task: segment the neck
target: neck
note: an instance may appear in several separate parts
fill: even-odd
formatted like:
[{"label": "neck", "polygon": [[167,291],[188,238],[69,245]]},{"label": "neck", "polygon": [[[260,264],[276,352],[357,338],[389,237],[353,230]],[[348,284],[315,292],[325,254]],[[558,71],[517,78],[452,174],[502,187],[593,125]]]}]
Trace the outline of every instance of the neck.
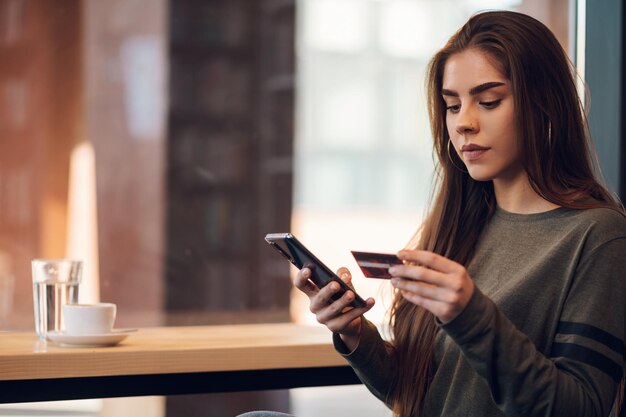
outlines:
[{"label": "neck", "polygon": [[493,179],[493,182],[496,201],[499,207],[506,211],[521,214],[529,214],[545,212],[559,207],[559,206],[546,200],[534,191],[529,182],[527,175],[525,173],[512,180]]}]

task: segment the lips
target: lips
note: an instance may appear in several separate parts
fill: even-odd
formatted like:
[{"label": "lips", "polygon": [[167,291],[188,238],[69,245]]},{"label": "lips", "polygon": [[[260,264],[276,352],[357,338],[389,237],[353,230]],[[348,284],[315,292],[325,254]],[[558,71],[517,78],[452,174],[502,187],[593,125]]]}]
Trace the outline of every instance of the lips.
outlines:
[{"label": "lips", "polygon": [[461,147],[461,151],[465,160],[471,161],[479,158],[487,152],[491,148],[469,143],[471,144],[466,144]]},{"label": "lips", "polygon": [[463,152],[467,152],[478,151],[487,150],[491,148],[481,146],[474,144],[469,143],[471,144],[466,144],[461,147],[461,151]]}]

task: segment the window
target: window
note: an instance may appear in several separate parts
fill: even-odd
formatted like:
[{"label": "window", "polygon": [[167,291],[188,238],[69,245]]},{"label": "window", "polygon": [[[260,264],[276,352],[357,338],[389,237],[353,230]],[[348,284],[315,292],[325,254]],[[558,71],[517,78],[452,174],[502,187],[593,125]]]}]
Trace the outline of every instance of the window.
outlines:
[{"label": "window", "polygon": [[[31,258],[77,256],[87,261],[81,296],[85,302],[98,299],[118,303],[119,327],[132,327],[295,320],[312,323],[305,298],[290,290],[288,265],[263,242],[264,233],[292,231],[330,267],[349,266],[360,294],[377,297],[378,305],[368,317],[382,323],[390,300],[388,284],[361,278],[349,251],[355,249],[395,252],[409,241],[424,215],[432,181],[431,141],[423,91],[424,71],[429,58],[472,13],[484,8],[510,8],[531,14],[550,26],[568,51],[574,51],[574,0],[209,0],[65,1],[3,0],[0,7],[0,330],[33,330]],[[161,414],[183,415],[182,410],[206,410],[212,404],[247,403],[232,399],[247,395],[249,409],[256,404],[289,404],[284,393],[244,394],[145,400]],[[310,407],[311,391],[297,389],[291,396],[294,411],[323,415]],[[327,405],[341,389],[324,392]],[[231,415],[243,410],[222,410]]]},{"label": "window", "polygon": [[[484,9],[514,9],[535,16],[554,30],[566,50],[572,50],[573,2],[561,1],[548,2],[504,0],[483,1],[471,0],[301,0],[298,4],[298,69],[295,158],[295,191],[292,227],[303,242],[333,269],[346,266],[352,271],[356,288],[361,295],[375,297],[378,303],[368,315],[371,320],[383,322],[390,302],[390,285],[386,282],[364,279],[350,254],[350,250],[368,250],[394,253],[406,245],[417,229],[426,210],[432,183],[433,163],[432,147],[424,87],[425,71],[430,58],[467,19],[471,14]],[[292,311],[298,320],[312,323],[316,320],[308,312],[306,297],[294,291]]]}]

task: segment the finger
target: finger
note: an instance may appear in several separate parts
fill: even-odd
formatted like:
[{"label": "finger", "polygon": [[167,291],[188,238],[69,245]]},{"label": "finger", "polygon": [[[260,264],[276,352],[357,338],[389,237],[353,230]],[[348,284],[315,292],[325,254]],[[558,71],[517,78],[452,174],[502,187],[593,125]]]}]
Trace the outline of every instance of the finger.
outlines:
[{"label": "finger", "polygon": [[310,269],[306,268],[301,269],[296,275],[294,279],[294,285],[300,290],[309,296],[313,296],[319,291],[318,287],[309,280],[311,273]]},{"label": "finger", "polygon": [[327,304],[316,313],[317,319],[320,323],[325,323],[337,316],[342,314],[346,308],[350,307],[350,303],[354,300],[355,296],[352,291],[346,291],[339,299]]},{"label": "finger", "polygon": [[404,298],[414,304],[424,307],[436,316],[438,316],[448,309],[448,305],[442,302],[423,297],[415,293],[407,291],[402,291],[401,293]]},{"label": "finger", "polygon": [[401,250],[397,255],[399,259],[423,266],[445,273],[452,273],[457,272],[463,267],[459,264],[447,258],[430,251],[414,250]]},{"label": "finger", "polygon": [[344,311],[340,314],[333,316],[327,319],[318,317],[318,321],[322,323],[332,331],[337,333],[344,329],[357,318],[361,316],[365,313],[369,311],[373,307],[375,303],[373,298],[368,298],[366,302],[367,306],[356,308],[348,307],[348,309]]},{"label": "finger", "polygon": [[333,318],[324,323],[327,327],[330,330],[337,333],[342,331],[344,329],[357,318],[361,316],[366,312],[370,310],[374,304],[372,301],[371,305],[369,302],[367,307],[353,308],[340,315]]},{"label": "finger", "polygon": [[336,274],[347,284],[352,287],[351,280],[352,282],[352,277],[350,272],[346,267],[342,267],[337,270]]},{"label": "finger", "polygon": [[405,292],[409,292],[424,298],[449,304],[459,303],[460,299],[460,295],[459,293],[448,288],[442,287],[408,279],[394,278],[391,283],[396,288]]},{"label": "finger", "polygon": [[411,292],[402,291],[401,294],[405,299],[414,304],[421,306],[429,311],[445,324],[456,316],[459,312],[453,309],[446,303],[441,302],[426,298]]},{"label": "finger", "polygon": [[421,266],[411,265],[396,265],[389,269],[389,272],[392,277],[410,279],[438,286],[451,288],[453,286],[451,277],[439,271]]},{"label": "finger", "polygon": [[318,312],[327,307],[328,305],[333,303],[332,296],[339,291],[341,287],[338,283],[333,281],[326,285],[321,289],[311,298],[310,309],[313,313],[318,314]]}]

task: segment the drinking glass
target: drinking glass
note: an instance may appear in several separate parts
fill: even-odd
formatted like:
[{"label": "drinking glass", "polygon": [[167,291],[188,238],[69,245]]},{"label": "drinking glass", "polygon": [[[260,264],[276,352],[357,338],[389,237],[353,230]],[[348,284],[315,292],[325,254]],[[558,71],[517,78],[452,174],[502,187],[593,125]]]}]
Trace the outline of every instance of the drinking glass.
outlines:
[{"label": "drinking glass", "polygon": [[63,259],[36,259],[31,262],[32,268],[35,321],[36,334],[40,340],[45,340],[47,331],[62,331],[64,327],[62,313],[62,305],[77,303],[79,286],[82,272],[82,261]]}]

